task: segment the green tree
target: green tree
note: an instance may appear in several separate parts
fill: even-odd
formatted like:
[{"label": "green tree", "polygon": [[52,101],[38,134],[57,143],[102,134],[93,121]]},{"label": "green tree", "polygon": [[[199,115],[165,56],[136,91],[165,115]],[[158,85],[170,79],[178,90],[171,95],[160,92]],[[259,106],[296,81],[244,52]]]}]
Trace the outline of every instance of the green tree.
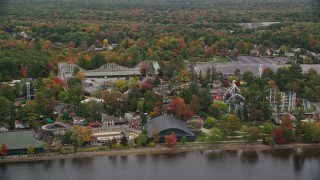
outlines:
[{"label": "green tree", "polygon": [[0,124],[11,122],[10,124],[13,125],[13,123],[9,120],[11,120],[13,115],[15,114],[13,112],[14,108],[13,103],[4,97],[0,96]]},{"label": "green tree", "polygon": [[35,107],[37,114],[42,115],[45,117],[50,115],[52,111],[52,109],[49,105],[49,102],[44,93],[42,90],[38,90],[35,95],[34,99]]},{"label": "green tree", "polygon": [[242,80],[246,82],[248,86],[250,86],[254,79],[255,78],[252,72],[250,71],[246,71],[244,72],[243,72],[242,76]]},{"label": "green tree", "polygon": [[132,88],[131,89],[128,94],[128,100],[129,108],[134,111],[137,109],[138,102],[141,97],[141,93],[139,92],[137,87],[135,86]]},{"label": "green tree", "polygon": [[185,88],[183,89],[182,90],[179,94],[179,97],[183,98],[185,103],[187,104],[191,104],[190,103],[192,99],[192,92],[189,90],[191,89]]},{"label": "green tree", "polygon": [[18,120],[19,119],[21,120],[25,123],[29,123],[28,124],[32,125],[32,127],[37,128],[38,124],[37,121],[39,118],[39,114],[37,112],[36,108],[35,103],[26,103],[25,105],[19,108],[16,115]]},{"label": "green tree", "polygon": [[201,107],[204,108],[208,108],[212,102],[212,98],[208,89],[202,88],[204,89],[200,89],[199,94],[199,98],[201,103]]},{"label": "green tree", "polygon": [[14,101],[16,96],[15,93],[14,89],[9,85],[4,85],[3,88],[0,89],[0,96],[6,97],[7,99],[13,102]]},{"label": "green tree", "polygon": [[140,133],[135,139],[135,143],[139,146],[145,146],[146,145],[148,140],[147,136],[143,133]]},{"label": "green tree", "polygon": [[226,103],[217,101],[217,102],[212,103],[210,107],[209,106],[208,115],[211,116],[212,116],[218,119],[220,119],[223,114],[227,113],[228,109],[228,105]]},{"label": "green tree", "polygon": [[207,119],[205,121],[205,127],[208,129],[210,129],[217,126],[217,122],[215,118],[211,117],[207,117]]},{"label": "green tree", "polygon": [[144,94],[143,98],[144,96],[144,108],[142,108],[148,112],[151,112],[153,110],[156,100],[155,95],[154,97],[154,92],[150,90],[149,90]]},{"label": "green tree", "polygon": [[70,85],[68,90],[67,93],[67,101],[73,105],[76,106],[84,99],[84,94],[83,90],[82,85],[77,83],[77,84],[71,86]]}]

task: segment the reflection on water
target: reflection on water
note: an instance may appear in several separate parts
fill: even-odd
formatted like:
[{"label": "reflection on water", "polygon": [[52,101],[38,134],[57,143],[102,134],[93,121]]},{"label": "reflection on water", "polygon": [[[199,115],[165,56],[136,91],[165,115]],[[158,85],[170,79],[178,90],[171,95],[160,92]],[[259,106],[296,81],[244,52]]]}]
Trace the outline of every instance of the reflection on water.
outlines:
[{"label": "reflection on water", "polygon": [[241,153],[241,162],[243,163],[254,164],[258,162],[259,158],[259,156],[257,152],[255,151],[245,151]]},{"label": "reflection on water", "polygon": [[265,180],[276,179],[301,180],[320,180],[320,175],[319,171],[320,165],[320,149],[281,149],[283,150],[261,151],[205,151],[182,153],[173,153],[149,155],[109,156],[104,157],[84,158],[20,163],[0,164],[0,179],[9,180],[14,180],[19,179],[30,180],[39,179],[39,177],[46,177],[41,179],[49,180],[60,179],[75,179],[79,180],[86,179],[113,179],[111,180],[136,179],[142,180],[147,179],[158,180],[167,179],[165,180],[178,179],[188,180],[195,179],[203,180],[210,179],[235,179],[239,180],[246,179],[254,179]]}]

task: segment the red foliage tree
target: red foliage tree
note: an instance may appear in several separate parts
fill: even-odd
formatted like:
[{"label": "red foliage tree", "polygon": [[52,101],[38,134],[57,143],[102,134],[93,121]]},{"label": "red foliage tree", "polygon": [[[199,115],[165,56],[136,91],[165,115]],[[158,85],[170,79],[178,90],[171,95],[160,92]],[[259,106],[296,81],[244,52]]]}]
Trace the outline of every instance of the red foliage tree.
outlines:
[{"label": "red foliage tree", "polygon": [[170,147],[174,146],[177,142],[176,134],[173,132],[169,135],[166,135],[165,138],[165,145],[169,147]]},{"label": "red foliage tree", "polygon": [[194,114],[194,112],[189,108],[191,107],[187,106],[184,111],[183,114],[183,116],[184,120],[188,120],[192,118]]},{"label": "red foliage tree", "polygon": [[186,105],[184,101],[184,99],[178,97],[174,99],[173,99],[170,105],[169,106],[170,110],[174,112],[175,116],[180,119],[181,116],[184,110]]},{"label": "red foliage tree", "polygon": [[64,88],[66,88],[66,84],[61,78],[57,77],[55,79],[55,83],[59,84]]},{"label": "red foliage tree", "polygon": [[152,86],[151,83],[147,82],[143,82],[145,83],[140,83],[139,85],[139,89],[145,91],[150,90]]},{"label": "red foliage tree", "polygon": [[6,156],[8,154],[6,145],[4,144],[2,144],[1,149],[1,154],[2,156]]},{"label": "red foliage tree", "polygon": [[271,133],[270,135],[276,144],[285,144],[287,141],[287,139],[286,139],[283,131],[279,128],[275,128]]}]

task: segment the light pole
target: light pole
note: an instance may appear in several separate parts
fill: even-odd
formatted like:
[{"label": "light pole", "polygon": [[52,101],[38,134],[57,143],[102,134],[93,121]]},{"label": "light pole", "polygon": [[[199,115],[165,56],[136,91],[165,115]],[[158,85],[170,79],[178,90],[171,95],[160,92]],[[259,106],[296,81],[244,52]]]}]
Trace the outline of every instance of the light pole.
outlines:
[{"label": "light pole", "polygon": [[30,90],[30,82],[26,82],[27,88],[27,100],[31,100],[31,96],[30,93],[31,95]]}]

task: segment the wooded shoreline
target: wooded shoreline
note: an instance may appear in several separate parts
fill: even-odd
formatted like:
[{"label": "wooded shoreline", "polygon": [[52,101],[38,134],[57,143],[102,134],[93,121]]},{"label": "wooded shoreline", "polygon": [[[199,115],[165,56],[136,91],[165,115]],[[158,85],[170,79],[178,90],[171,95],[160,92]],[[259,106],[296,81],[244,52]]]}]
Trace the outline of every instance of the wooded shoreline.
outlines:
[{"label": "wooded shoreline", "polygon": [[185,146],[165,147],[161,146],[141,148],[133,148],[121,150],[100,151],[94,152],[80,152],[73,154],[62,155],[58,154],[33,155],[10,156],[5,159],[0,159],[0,163],[10,163],[27,162],[40,161],[53,160],[66,159],[83,158],[103,156],[117,156],[138,155],[155,154],[178,153],[188,152],[203,151],[211,151],[209,150],[216,151],[263,151],[285,149],[299,149],[297,148],[306,149],[320,149],[320,144],[297,144],[275,145],[271,146],[267,145],[257,144],[205,144],[201,145]]}]

